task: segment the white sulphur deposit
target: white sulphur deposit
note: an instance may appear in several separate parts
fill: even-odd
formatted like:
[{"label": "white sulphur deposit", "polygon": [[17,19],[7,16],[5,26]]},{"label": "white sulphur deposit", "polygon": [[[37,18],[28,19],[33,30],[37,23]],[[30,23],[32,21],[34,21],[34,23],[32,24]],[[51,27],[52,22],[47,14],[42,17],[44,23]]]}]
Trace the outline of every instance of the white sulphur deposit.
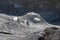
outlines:
[{"label": "white sulphur deposit", "polygon": [[35,17],[34,20],[37,21],[41,21],[41,19]]},{"label": "white sulphur deposit", "polygon": [[15,17],[14,16],[13,21],[17,21],[18,19],[19,18]]}]

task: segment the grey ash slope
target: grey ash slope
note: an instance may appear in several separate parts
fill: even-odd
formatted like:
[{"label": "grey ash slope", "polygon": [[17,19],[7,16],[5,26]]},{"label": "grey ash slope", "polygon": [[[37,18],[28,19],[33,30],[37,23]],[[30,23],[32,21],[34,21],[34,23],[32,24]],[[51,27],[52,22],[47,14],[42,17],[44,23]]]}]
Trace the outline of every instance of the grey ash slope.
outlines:
[{"label": "grey ash slope", "polygon": [[[34,36],[35,34],[33,33],[41,31],[48,27],[52,27],[51,26],[53,27],[54,25],[49,24],[46,22],[44,20],[40,15],[34,12],[31,12],[23,16],[19,16],[17,17],[18,19],[19,20],[15,21],[12,19],[17,16],[10,16],[3,14],[0,15],[0,17],[3,21],[0,20],[1,21],[0,24],[1,22],[0,26],[0,30],[1,34],[0,32],[0,38],[4,40],[11,40],[9,39],[14,40],[25,40],[25,36],[26,37],[33,34]],[[37,21],[33,18],[38,18],[42,20]],[[27,37],[26,40],[28,40]],[[35,40],[34,37],[33,39]],[[4,16],[3,17],[3,15],[4,15]],[[32,18],[32,19],[31,20],[31,18]],[[57,26],[56,25],[56,27],[57,27]],[[31,38],[31,40],[32,40],[32,39]]]}]

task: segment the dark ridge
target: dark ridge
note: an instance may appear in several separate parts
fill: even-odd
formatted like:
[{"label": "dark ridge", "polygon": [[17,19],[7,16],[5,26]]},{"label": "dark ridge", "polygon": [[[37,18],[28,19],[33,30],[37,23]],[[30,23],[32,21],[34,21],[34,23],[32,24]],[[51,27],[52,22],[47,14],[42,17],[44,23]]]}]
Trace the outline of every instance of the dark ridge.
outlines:
[{"label": "dark ridge", "polygon": [[39,39],[37,40],[60,40],[60,29],[55,27],[49,27],[46,29],[45,29],[44,33],[45,31],[45,36],[37,38]]}]

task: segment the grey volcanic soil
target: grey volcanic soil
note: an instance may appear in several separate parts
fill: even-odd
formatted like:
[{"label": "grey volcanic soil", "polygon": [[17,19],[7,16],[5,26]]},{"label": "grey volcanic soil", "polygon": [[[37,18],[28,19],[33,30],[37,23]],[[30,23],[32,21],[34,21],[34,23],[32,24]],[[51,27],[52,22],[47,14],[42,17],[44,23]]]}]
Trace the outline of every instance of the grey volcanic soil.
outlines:
[{"label": "grey volcanic soil", "polygon": [[[60,28],[59,26],[53,25],[52,25],[48,23],[38,14],[34,12],[31,12],[27,13],[27,14],[23,16],[19,16],[18,17],[16,22],[15,20],[14,22],[13,18],[16,17],[18,16],[16,16],[11,16],[4,14],[0,14],[0,40],[37,40],[44,35],[45,32],[43,31],[48,27],[55,27]],[[33,18],[39,18],[41,20],[38,21]],[[31,20],[31,18],[32,18],[32,19]]]}]

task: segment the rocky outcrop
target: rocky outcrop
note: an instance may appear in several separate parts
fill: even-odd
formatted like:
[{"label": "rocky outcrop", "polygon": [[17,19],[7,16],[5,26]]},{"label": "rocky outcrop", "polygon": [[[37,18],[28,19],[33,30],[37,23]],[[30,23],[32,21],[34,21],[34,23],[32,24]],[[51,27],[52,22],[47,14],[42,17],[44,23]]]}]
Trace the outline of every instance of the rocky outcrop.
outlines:
[{"label": "rocky outcrop", "polygon": [[34,33],[29,35],[23,39],[21,40],[60,40],[60,28],[53,27],[49,27],[47,28],[43,31],[37,32]]},{"label": "rocky outcrop", "polygon": [[60,28],[56,28],[52,27],[53,28],[47,28],[49,29],[45,30],[47,34],[45,37],[45,40],[60,40]]},{"label": "rocky outcrop", "polygon": [[[5,14],[4,13],[4,17],[3,14],[0,14],[0,18],[3,20],[0,20],[2,23],[0,25],[0,36],[1,40],[4,39],[2,40],[6,39],[4,40],[11,40],[9,39],[14,40],[40,40],[38,39],[43,38],[41,40],[45,37],[43,36],[46,35],[45,32],[46,34],[45,30],[47,27],[51,27],[52,26],[52,27],[56,25],[53,25],[52,25],[46,22],[40,15],[34,12],[28,12],[30,13],[25,14],[27,15],[21,16],[16,17],[18,16],[9,16]],[[37,20],[33,18],[39,18],[41,20]],[[14,20],[14,18],[16,18],[17,17],[17,20]],[[32,18],[32,19],[31,20],[31,18]],[[36,22],[35,23],[35,21],[36,21]],[[58,26],[56,26],[56,27],[57,27]],[[55,27],[55,29],[56,29],[56,28]],[[48,32],[48,29],[47,30]]]}]

